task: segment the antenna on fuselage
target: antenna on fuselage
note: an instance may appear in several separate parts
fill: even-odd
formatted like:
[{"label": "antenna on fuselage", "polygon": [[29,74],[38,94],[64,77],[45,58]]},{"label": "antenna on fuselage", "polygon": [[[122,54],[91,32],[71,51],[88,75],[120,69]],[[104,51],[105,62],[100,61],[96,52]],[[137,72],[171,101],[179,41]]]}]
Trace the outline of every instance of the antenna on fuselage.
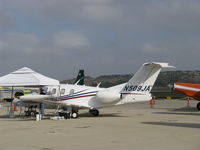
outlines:
[{"label": "antenna on fuselage", "polygon": [[96,87],[96,88],[100,88],[98,87],[102,84],[100,83],[102,82],[98,83],[98,85]]}]

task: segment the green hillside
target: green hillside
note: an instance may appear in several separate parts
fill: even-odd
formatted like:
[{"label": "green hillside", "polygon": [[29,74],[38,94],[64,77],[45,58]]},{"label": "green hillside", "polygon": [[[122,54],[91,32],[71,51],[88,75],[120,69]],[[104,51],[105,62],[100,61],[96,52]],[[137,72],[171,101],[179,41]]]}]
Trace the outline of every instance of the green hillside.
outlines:
[{"label": "green hillside", "polygon": [[[200,83],[200,71],[166,71],[160,73],[157,80],[156,79],[155,87],[165,87],[169,84],[176,82],[181,82],[196,83]],[[102,75],[98,77],[93,77],[87,76],[85,77],[85,81],[86,85],[95,86],[99,83],[101,82],[101,87],[105,87],[105,88],[119,84],[127,82],[133,75],[134,74],[128,74],[124,75]],[[61,83],[65,83],[74,84],[76,79],[74,78],[75,79],[70,79],[61,81]]]},{"label": "green hillside", "polygon": [[[185,97],[181,94],[173,91],[167,86],[170,84],[174,84],[172,83],[178,82],[195,83],[200,84],[200,71],[166,71],[160,73],[152,90],[152,94],[156,96],[157,97],[165,97],[169,96],[176,97]],[[100,88],[101,87],[105,87],[105,88],[117,85],[123,83],[127,82],[133,75],[131,74],[128,74],[124,75],[104,75],[97,77],[93,77],[87,76],[85,77],[85,81],[86,85],[92,86],[96,86],[101,82]],[[65,80],[61,81],[61,83],[65,83],[74,84],[76,79],[75,78],[73,79]]]}]

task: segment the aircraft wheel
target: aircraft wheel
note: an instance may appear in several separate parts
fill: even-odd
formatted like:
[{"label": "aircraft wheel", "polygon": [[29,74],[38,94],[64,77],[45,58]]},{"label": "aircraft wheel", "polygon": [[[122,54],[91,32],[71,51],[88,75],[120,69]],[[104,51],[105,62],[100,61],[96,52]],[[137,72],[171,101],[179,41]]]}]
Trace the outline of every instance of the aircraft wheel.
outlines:
[{"label": "aircraft wheel", "polygon": [[93,115],[94,116],[99,116],[99,110],[95,109],[91,109],[93,110],[89,110],[89,113]]},{"label": "aircraft wheel", "polygon": [[197,108],[200,112],[200,101],[197,105]]},{"label": "aircraft wheel", "polygon": [[78,112],[72,112],[71,117],[72,118],[78,118]]}]

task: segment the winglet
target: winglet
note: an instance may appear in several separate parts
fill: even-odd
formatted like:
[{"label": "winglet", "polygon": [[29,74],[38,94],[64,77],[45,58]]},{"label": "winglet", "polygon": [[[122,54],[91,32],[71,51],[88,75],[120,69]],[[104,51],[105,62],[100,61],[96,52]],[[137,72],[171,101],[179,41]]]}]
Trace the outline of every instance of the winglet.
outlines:
[{"label": "winglet", "polygon": [[98,85],[96,87],[96,88],[100,88],[98,87],[102,84],[100,83],[102,82],[98,83]]},{"label": "winglet", "polygon": [[152,65],[157,65],[161,67],[162,68],[177,68],[174,66],[170,66],[169,63],[153,62],[150,62],[142,64],[145,66]]}]

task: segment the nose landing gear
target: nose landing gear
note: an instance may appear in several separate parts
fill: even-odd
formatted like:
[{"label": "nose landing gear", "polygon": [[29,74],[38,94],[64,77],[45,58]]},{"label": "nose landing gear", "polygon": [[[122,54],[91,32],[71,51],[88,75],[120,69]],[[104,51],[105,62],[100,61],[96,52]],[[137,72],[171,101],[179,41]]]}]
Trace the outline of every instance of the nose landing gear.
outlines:
[{"label": "nose landing gear", "polygon": [[89,112],[91,114],[94,116],[99,116],[99,110],[95,109],[90,109]]}]

